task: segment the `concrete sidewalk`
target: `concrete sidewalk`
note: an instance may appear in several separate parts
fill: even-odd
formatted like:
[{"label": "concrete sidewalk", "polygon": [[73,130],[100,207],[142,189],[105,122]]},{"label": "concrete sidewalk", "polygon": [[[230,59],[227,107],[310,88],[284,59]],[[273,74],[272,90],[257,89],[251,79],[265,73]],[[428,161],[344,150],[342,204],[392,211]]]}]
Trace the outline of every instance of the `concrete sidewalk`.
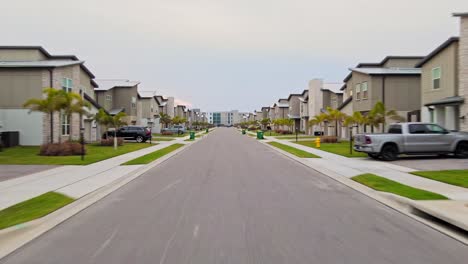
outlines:
[{"label": "concrete sidewalk", "polygon": [[79,198],[141,168],[139,165],[131,166],[119,166],[123,163],[155,151],[177,143],[186,144],[188,143],[183,141],[189,137],[183,137],[172,141],[162,142],[156,145],[91,164],[84,166],[63,166],[48,170],[1,182],[0,183],[0,210],[50,191],[55,191],[60,192],[74,198]]},{"label": "concrete sidewalk", "polygon": [[444,183],[413,175],[408,173],[416,170],[386,162],[362,158],[349,158],[313,148],[294,143],[286,140],[279,140],[271,137],[266,141],[274,141],[300,149],[312,153],[321,157],[321,159],[307,159],[306,163],[315,169],[323,173],[330,172],[349,178],[366,173],[372,173],[403,184],[441,194],[453,200],[468,201],[468,189]]}]

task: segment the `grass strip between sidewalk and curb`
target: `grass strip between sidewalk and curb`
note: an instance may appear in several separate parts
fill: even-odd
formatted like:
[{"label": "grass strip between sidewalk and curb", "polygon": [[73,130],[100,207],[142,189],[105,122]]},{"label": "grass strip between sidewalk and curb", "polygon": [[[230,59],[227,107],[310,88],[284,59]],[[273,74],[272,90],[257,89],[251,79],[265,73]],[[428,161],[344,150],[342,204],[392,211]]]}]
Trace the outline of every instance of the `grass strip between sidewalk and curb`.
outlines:
[{"label": "grass strip between sidewalk and curb", "polygon": [[296,148],[286,145],[276,142],[268,142],[267,144],[271,145],[296,156],[300,158],[321,158],[318,156],[313,154]]},{"label": "grass strip between sidewalk and curb", "polygon": [[177,143],[164,148],[158,150],[140,157],[129,161],[122,164],[120,165],[137,165],[148,164],[171,152],[176,150],[181,147],[185,146],[186,145],[182,144]]},{"label": "grass strip between sidewalk and curb", "polygon": [[411,187],[373,174],[363,174],[350,178],[357,182],[367,186],[373,189],[378,191],[391,193],[408,198],[414,200],[448,200],[448,198],[442,195],[428,191]]},{"label": "grass strip between sidewalk and curb", "polygon": [[13,226],[30,221],[35,219],[40,218],[51,213],[56,210],[69,204],[76,200],[74,199],[59,193],[53,192],[49,192],[33,198],[14,205],[10,207],[4,209],[0,211],[0,229],[2,229]]},{"label": "grass strip between sidewalk and curb", "polygon": [[449,184],[461,187],[468,188],[468,170],[443,170],[441,171],[421,171],[411,172],[411,174],[422,177],[437,181],[443,182]]}]

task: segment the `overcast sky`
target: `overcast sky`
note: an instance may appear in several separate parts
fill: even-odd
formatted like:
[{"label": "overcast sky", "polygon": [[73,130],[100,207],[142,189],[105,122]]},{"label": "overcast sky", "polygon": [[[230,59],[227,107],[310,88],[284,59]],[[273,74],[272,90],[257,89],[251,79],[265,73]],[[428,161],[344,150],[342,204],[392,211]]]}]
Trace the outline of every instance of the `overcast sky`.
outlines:
[{"label": "overcast sky", "polygon": [[300,92],[307,87],[308,80],[318,77],[330,82],[342,81],[350,68],[359,62],[377,62],[387,55],[425,55],[448,38],[459,34],[458,19],[451,16],[453,12],[468,12],[468,0],[447,0],[443,1],[421,0],[200,0],[84,0],[77,1],[57,0],[0,0],[1,45],[41,45],[53,54],[73,54],[86,61],[87,65],[98,78],[122,78],[142,81],[141,88],[145,90],[154,90],[166,96],[173,96],[203,110],[227,110],[234,109],[249,111],[273,104],[279,97],[287,97],[289,93]]}]

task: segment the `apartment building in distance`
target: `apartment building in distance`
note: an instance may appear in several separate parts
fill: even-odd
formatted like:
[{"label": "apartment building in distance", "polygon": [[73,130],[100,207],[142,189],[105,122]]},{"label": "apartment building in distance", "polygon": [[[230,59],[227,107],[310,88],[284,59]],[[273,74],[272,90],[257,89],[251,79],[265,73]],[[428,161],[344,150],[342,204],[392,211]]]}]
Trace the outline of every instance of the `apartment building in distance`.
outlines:
[{"label": "apartment building in distance", "polygon": [[43,88],[53,88],[80,94],[83,98],[91,103],[91,114],[95,113],[99,107],[95,99],[94,88],[98,87],[93,74],[84,64],[84,62],[73,55],[52,55],[41,46],[0,46],[0,131],[18,131],[20,145],[39,145],[50,141],[50,131],[53,130],[53,142],[69,140],[78,140],[80,135],[80,128],[84,128],[85,141],[93,141],[100,136],[99,126],[88,116],[83,116],[81,120],[78,114],[72,115],[70,119],[65,115],[57,112],[53,117],[53,123],[48,115],[38,112],[32,112],[22,106],[30,98],[43,98]]},{"label": "apartment building in distance", "polygon": [[209,112],[207,113],[208,123],[212,124],[216,126],[232,126],[241,122],[238,110],[233,110],[229,111],[225,111]]}]

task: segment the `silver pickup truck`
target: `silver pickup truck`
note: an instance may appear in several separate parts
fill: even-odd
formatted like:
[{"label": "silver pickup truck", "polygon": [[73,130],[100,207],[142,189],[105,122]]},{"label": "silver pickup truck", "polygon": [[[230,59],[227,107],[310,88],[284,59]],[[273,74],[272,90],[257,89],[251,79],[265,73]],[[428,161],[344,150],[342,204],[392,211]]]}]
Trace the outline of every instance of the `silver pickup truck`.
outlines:
[{"label": "silver pickup truck", "polygon": [[468,132],[452,132],[436,124],[428,123],[396,123],[389,126],[387,133],[379,134],[359,134],[354,137],[354,151],[367,153],[370,157],[387,161],[397,160],[399,154],[416,155],[439,154],[453,154],[458,157],[463,158],[468,158]]}]

